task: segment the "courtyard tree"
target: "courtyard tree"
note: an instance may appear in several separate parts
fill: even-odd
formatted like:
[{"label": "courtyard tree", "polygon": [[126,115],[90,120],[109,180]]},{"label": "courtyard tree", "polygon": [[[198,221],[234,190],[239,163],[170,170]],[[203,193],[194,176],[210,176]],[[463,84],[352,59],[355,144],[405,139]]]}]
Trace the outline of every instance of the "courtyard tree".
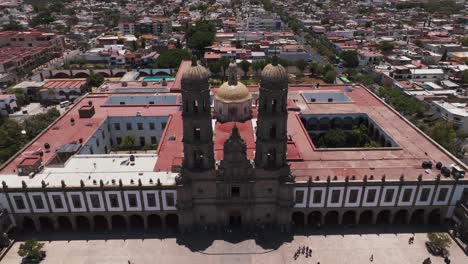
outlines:
[{"label": "courtyard tree", "polygon": [[445,233],[429,233],[428,232],[427,237],[429,241],[426,244],[430,252],[437,255],[441,255],[443,256],[448,254],[448,248],[451,244],[452,243],[450,237]]},{"label": "courtyard tree", "polygon": [[393,43],[388,41],[385,41],[381,42],[378,46],[378,48],[383,52],[381,53],[387,54],[392,52],[394,48],[395,48]]},{"label": "courtyard tree", "polygon": [[126,150],[134,148],[135,142],[135,138],[131,136],[125,136],[122,141],[120,148],[121,146],[121,148]]},{"label": "courtyard tree", "polygon": [[41,243],[36,240],[27,240],[19,246],[18,255],[24,258],[32,260],[39,261],[43,259],[46,252],[42,251],[43,246],[44,248],[44,243]]}]

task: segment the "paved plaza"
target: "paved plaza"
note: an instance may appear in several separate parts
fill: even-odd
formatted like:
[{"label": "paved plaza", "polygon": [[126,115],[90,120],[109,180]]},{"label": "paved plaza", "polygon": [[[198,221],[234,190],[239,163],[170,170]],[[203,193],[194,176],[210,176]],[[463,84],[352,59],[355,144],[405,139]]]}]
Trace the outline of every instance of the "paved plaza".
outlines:
[{"label": "paved plaza", "polygon": [[[408,232],[396,233],[389,232],[381,234],[353,230],[353,234],[338,234],[343,232],[338,231],[319,234],[297,235],[290,237],[279,235],[268,235],[253,239],[243,239],[231,233],[223,236],[201,233],[176,237],[158,237],[147,235],[130,235],[126,234],[118,235],[74,234],[48,235],[49,240],[45,240],[46,259],[42,263],[57,264],[61,263],[74,264],[108,263],[119,264],[128,264],[129,259],[133,264],[160,263],[237,263],[271,264],[276,263],[318,263],[322,264],[335,263],[372,263],[369,259],[372,253],[374,257],[373,263],[386,264],[394,263],[403,264],[415,264],[420,263],[429,256],[424,244],[426,240],[426,233],[416,233],[414,244],[409,245],[408,240],[413,234]],[[468,263],[468,259],[457,245],[453,242],[450,251],[452,264]],[[1,263],[20,263],[21,259],[17,254],[20,242],[16,242]],[[313,249],[312,257],[306,258],[303,254],[296,260],[292,259],[298,247],[306,244]],[[443,263],[443,258],[431,256],[432,264]],[[67,237],[72,240],[64,240],[63,237]],[[45,239],[40,234],[39,239]]]}]

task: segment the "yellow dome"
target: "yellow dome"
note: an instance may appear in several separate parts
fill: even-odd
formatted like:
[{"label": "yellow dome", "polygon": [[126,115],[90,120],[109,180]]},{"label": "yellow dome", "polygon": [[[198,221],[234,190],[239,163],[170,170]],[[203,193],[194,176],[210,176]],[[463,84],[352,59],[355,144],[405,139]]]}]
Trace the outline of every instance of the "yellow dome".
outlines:
[{"label": "yellow dome", "polygon": [[246,86],[242,83],[238,81],[236,85],[231,85],[230,86],[228,82],[224,82],[221,86],[215,96],[216,99],[226,103],[234,103],[243,102],[252,98],[252,97]]}]

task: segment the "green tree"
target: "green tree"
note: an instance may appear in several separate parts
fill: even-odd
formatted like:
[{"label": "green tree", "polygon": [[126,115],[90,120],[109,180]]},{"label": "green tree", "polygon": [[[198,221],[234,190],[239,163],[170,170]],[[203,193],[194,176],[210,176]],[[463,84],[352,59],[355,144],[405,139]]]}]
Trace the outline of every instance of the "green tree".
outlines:
[{"label": "green tree", "polygon": [[3,30],[8,31],[20,31],[24,30],[24,27],[16,21],[12,20],[13,21],[9,21],[9,23],[3,25],[2,28]]},{"label": "green tree", "polygon": [[332,148],[343,147],[346,143],[347,139],[346,132],[343,131],[345,130],[339,129],[330,129],[325,133],[318,139],[318,143],[319,147],[324,148]]},{"label": "green tree", "polygon": [[244,60],[240,62],[240,66],[241,68],[244,73],[244,78],[247,78],[247,75],[250,69],[251,63],[245,60]]},{"label": "green tree", "polygon": [[36,240],[28,240],[21,244],[19,248],[18,253],[19,256],[38,260],[42,258],[41,253],[41,251],[44,245],[44,243],[40,243]]},{"label": "green tree", "polygon": [[324,77],[324,81],[328,83],[334,83],[337,76],[336,72],[333,70],[329,70],[331,71],[326,72]]},{"label": "green tree", "polygon": [[303,75],[303,73],[307,67],[307,62],[304,60],[299,60],[295,62],[295,66],[297,67],[300,72],[301,75]]},{"label": "green tree", "polygon": [[5,119],[0,126],[0,164],[4,163],[7,160],[12,156],[27,142],[27,138],[24,137],[21,133],[23,127],[17,122],[11,119]]},{"label": "green tree", "polygon": [[189,60],[192,56],[192,55],[189,50],[183,49],[171,49],[169,50],[164,52],[157,58],[156,63],[156,67],[163,68],[178,68],[182,60]]},{"label": "green tree", "polygon": [[341,52],[340,57],[345,63],[346,67],[348,67],[353,68],[358,66],[359,64],[359,60],[357,52],[352,50],[349,50]]},{"label": "green tree", "polygon": [[413,41],[414,44],[419,47],[423,47],[424,43],[419,39],[417,39]]},{"label": "green tree", "polygon": [[436,13],[445,15],[449,15],[454,13],[458,11],[460,7],[458,6],[454,0],[429,0],[424,6],[425,10],[430,13]]},{"label": "green tree", "polygon": [[224,80],[226,76],[226,72],[228,68],[230,63],[230,59],[228,57],[224,56],[222,56],[219,60],[220,64],[223,74],[223,80]]},{"label": "green tree", "polygon": [[429,244],[430,243],[436,247],[441,249],[445,249],[446,250],[451,244],[451,240],[449,236],[445,233],[428,233],[427,236],[429,240]]},{"label": "green tree", "polygon": [[468,36],[461,38],[460,41],[461,45],[465,47],[468,47]]},{"label": "green tree", "polygon": [[44,113],[34,115],[24,120],[23,126],[26,131],[27,138],[31,140],[34,138],[45,129],[54,121],[60,116],[60,112],[57,109],[53,108]]},{"label": "green tree", "polygon": [[468,70],[464,70],[462,73],[461,79],[462,83],[463,83],[467,84],[468,82]]},{"label": "green tree", "polygon": [[199,21],[193,26],[189,27],[186,33],[187,43],[188,47],[197,50],[200,56],[202,54],[206,47],[212,45],[215,37],[216,32],[216,28],[211,22],[207,21]]},{"label": "green tree", "polygon": [[444,147],[445,149],[453,154],[458,157],[463,157],[464,152],[461,147],[459,142],[458,142],[456,130],[453,128],[452,124],[444,121],[438,121],[429,131],[429,136],[434,140]]},{"label": "green tree", "polygon": [[7,94],[15,94],[17,101],[18,106],[21,107],[30,103],[30,101],[28,97],[25,92],[25,90],[21,89],[10,88],[8,89],[7,90]]},{"label": "green tree", "polygon": [[309,68],[312,75],[321,75],[323,72],[323,67],[319,64],[314,62],[310,64]]},{"label": "green tree", "polygon": [[394,44],[392,42],[386,41],[381,42],[378,46],[378,47],[382,52],[387,54],[393,51],[394,47]]},{"label": "green tree", "polygon": [[86,82],[87,91],[91,91],[91,88],[94,87],[98,87],[102,85],[103,82],[104,84],[104,78],[103,76],[99,74],[95,74],[95,73],[91,71],[90,75],[87,77]]},{"label": "green tree", "polygon": [[127,149],[126,150],[134,148],[135,142],[135,138],[131,136],[125,136],[122,141],[121,145],[119,146],[123,149]]},{"label": "green tree", "polygon": [[221,71],[221,65],[219,61],[214,61],[209,63],[209,69],[211,72],[212,73],[217,76]]},{"label": "green tree", "polygon": [[398,111],[404,115],[410,115],[422,113],[425,109],[423,104],[418,100],[403,93],[400,90],[391,88],[379,88],[379,96],[385,99],[385,101],[394,107]]}]

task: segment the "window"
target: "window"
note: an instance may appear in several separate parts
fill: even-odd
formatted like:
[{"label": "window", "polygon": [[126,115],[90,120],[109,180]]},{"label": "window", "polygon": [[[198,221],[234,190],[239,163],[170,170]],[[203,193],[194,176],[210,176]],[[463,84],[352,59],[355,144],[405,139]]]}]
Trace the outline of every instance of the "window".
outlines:
[{"label": "window", "polygon": [[421,191],[420,200],[421,202],[425,202],[428,201],[429,198],[430,188],[422,188]]},{"label": "window", "polygon": [[101,130],[101,135],[104,140],[105,138],[105,134],[104,129],[102,132]]},{"label": "window", "polygon": [[161,130],[164,130],[166,126],[167,123],[166,122],[162,122],[161,125]]},{"label": "window", "polygon": [[56,209],[60,209],[64,208],[63,202],[60,195],[52,195],[52,198],[54,206]]},{"label": "window", "polygon": [[122,142],[122,138],[120,137],[116,137],[117,144],[120,145]]},{"label": "window", "polygon": [[155,136],[151,136],[151,143],[152,145],[156,145],[157,144],[157,140]]},{"label": "window", "polygon": [[313,203],[319,203],[321,202],[322,194],[322,190],[315,190],[313,194]]},{"label": "window", "polygon": [[234,197],[239,197],[240,195],[240,188],[238,187],[232,187],[231,190],[231,196]]},{"label": "window", "polygon": [[143,123],[139,122],[138,124],[137,122],[137,126],[138,130],[143,130]]},{"label": "window", "polygon": [[71,195],[72,203],[74,208],[81,208],[82,206],[81,202],[80,195],[76,194],[72,194],[74,195]]},{"label": "window", "polygon": [[199,128],[194,128],[194,139],[196,140],[200,140],[201,136],[200,138],[201,133],[201,129]]},{"label": "window", "polygon": [[154,122],[150,122],[149,125],[150,130],[154,130],[155,128],[155,123]]},{"label": "window", "polygon": [[36,208],[39,209],[44,209],[44,202],[43,204],[42,196],[38,195],[33,195],[32,197]]},{"label": "window", "polygon": [[333,190],[332,192],[331,203],[337,203],[339,202],[341,190]]},{"label": "window", "polygon": [[128,194],[128,197],[129,207],[136,207],[138,206],[136,194]]},{"label": "window", "polygon": [[405,189],[403,193],[402,201],[405,202],[409,202],[411,198],[412,192],[414,190],[410,189]]},{"label": "window", "polygon": [[356,190],[350,190],[349,197],[349,198],[348,202],[351,203],[355,203],[357,202],[358,192],[360,191]]},{"label": "window", "polygon": [[96,144],[99,148],[100,143],[98,137],[96,140]]},{"label": "window", "polygon": [[91,202],[91,206],[94,208],[99,208],[101,207],[100,202],[99,195],[97,194],[91,194],[90,197]]},{"label": "window", "polygon": [[376,195],[376,189],[369,189],[367,192],[366,202],[369,203],[371,203],[375,201]]},{"label": "window", "polygon": [[156,197],[154,193],[148,193],[146,194],[147,202],[148,207],[156,207]]},{"label": "window", "polygon": [[174,193],[166,193],[166,202],[167,206],[175,206],[175,200]]},{"label": "window", "polygon": [[145,137],[139,137],[140,144],[141,146],[145,146],[146,144],[146,142]]},{"label": "window", "polygon": [[120,123],[114,123],[114,126],[115,130],[120,130]]},{"label": "window", "polygon": [[118,198],[116,194],[110,194],[109,197],[110,202],[110,206],[113,208],[119,207],[119,203]]},{"label": "window", "polygon": [[445,201],[448,193],[448,188],[441,188],[438,195],[437,200],[438,202],[442,202]]},{"label": "window", "polygon": [[126,129],[128,130],[132,130],[132,124],[130,123],[126,123]]},{"label": "window", "polygon": [[302,190],[297,190],[295,193],[295,203],[298,204],[302,203],[304,198],[304,191]]},{"label": "window", "polygon": [[385,202],[387,203],[392,201],[393,199],[394,191],[396,190],[392,189],[387,189],[385,193],[384,203]]},{"label": "window", "polygon": [[16,207],[18,210],[22,210],[26,209],[25,203],[23,197],[19,195],[15,195],[14,197],[13,195],[13,199],[15,203]]}]

